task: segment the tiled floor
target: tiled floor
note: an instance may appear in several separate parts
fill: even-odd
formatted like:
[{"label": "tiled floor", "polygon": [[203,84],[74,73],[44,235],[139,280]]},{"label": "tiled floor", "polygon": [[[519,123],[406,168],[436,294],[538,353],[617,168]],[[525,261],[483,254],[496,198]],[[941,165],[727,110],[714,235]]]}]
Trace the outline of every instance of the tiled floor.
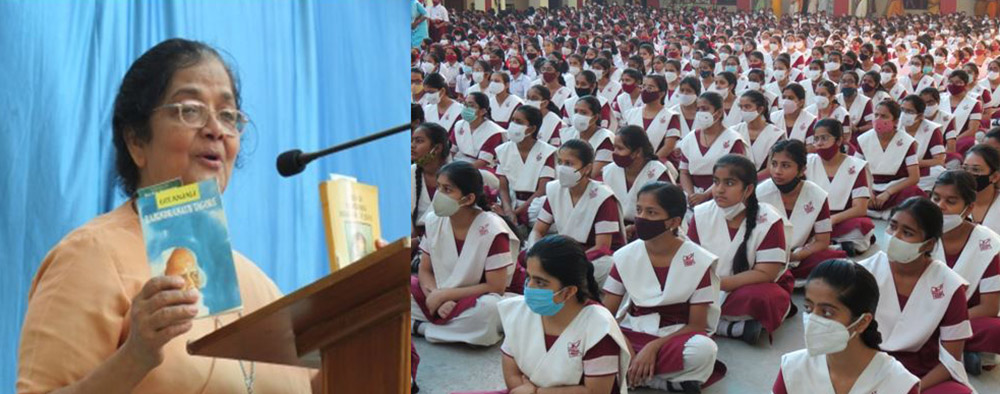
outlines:
[{"label": "tiled floor", "polygon": [[[447,394],[454,391],[495,390],[503,388],[503,380],[501,372],[501,356],[498,345],[488,348],[475,348],[463,345],[448,345],[430,344],[423,339],[415,337],[414,341],[421,359],[417,379],[422,394]],[[784,323],[774,334],[774,342],[769,345],[765,339],[753,347],[739,341],[722,338],[717,339],[719,349],[718,358],[728,365],[728,372],[725,378],[705,390],[705,394],[716,393],[769,393],[778,369],[781,355],[804,347],[800,314]],[[991,394],[1000,393],[1000,368],[971,379],[979,394]],[[793,295],[793,301],[802,309],[803,298],[801,290],[797,290]],[[633,390],[632,393],[659,393],[656,389]],[[884,231],[885,223],[876,223],[876,234]]]}]

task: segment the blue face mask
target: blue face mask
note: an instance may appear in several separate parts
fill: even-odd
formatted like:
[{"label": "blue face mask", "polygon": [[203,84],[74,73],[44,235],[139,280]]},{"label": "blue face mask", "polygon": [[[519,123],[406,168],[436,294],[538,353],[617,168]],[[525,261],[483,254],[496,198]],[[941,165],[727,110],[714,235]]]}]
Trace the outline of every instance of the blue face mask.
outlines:
[{"label": "blue face mask", "polygon": [[463,73],[467,74],[471,74],[473,71],[472,67],[467,65],[462,65],[462,69]]},{"label": "blue face mask", "polygon": [[475,109],[471,107],[466,107],[462,110],[461,115],[461,116],[466,122],[470,122],[473,121],[476,117],[476,109]]},{"label": "blue face mask", "polygon": [[933,73],[933,67],[931,66],[926,66],[924,67],[923,68],[923,73],[928,75]]},{"label": "blue face mask", "polygon": [[565,303],[555,303],[553,297],[557,292],[547,289],[539,289],[528,287],[527,280],[524,287],[524,298],[527,305],[532,311],[542,316],[552,316],[558,313],[563,307]]},{"label": "blue face mask", "polygon": [[735,74],[737,71],[737,67],[735,66],[726,66],[725,69],[726,72],[730,72]]}]

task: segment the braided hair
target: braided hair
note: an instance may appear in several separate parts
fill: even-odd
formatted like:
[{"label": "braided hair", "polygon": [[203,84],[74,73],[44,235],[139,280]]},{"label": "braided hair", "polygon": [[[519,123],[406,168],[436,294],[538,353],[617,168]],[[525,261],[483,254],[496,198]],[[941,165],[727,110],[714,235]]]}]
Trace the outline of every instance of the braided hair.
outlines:
[{"label": "braided hair", "polygon": [[[436,123],[430,122],[420,124],[414,131],[414,133],[423,132],[431,142],[432,150],[434,146],[440,146],[441,150],[438,154],[438,158],[442,163],[445,162],[450,151],[450,143],[448,133],[444,127]],[[411,213],[411,223],[416,224],[417,220],[419,202],[422,193],[419,193],[423,187],[423,174],[424,170],[422,165],[417,164],[414,176],[415,188],[416,192],[415,196],[414,207]]]},{"label": "braided hair", "polygon": [[[747,256],[747,243],[757,224],[757,218],[760,208],[755,191],[747,199],[745,203],[745,219],[746,227],[743,239],[735,255],[733,263],[733,273],[738,274],[749,270],[749,260]],[[713,168],[713,173],[721,168],[728,168],[743,184],[744,188],[749,187],[753,190],[756,184],[757,176],[757,172],[755,164],[749,159],[742,155],[732,154],[728,154],[718,160]]]}]

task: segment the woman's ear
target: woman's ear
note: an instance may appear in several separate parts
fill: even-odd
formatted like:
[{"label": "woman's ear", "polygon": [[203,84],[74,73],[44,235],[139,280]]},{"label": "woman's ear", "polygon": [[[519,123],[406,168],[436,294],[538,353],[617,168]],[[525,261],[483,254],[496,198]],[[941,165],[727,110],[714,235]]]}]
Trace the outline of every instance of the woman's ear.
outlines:
[{"label": "woman's ear", "polygon": [[853,329],[859,335],[865,332],[873,320],[873,315],[870,313],[864,313],[859,319]]},{"label": "woman's ear", "polygon": [[570,299],[575,298],[579,290],[577,286],[568,286],[563,289],[561,293],[562,299],[559,303],[563,303]]},{"label": "woman's ear", "polygon": [[140,141],[133,129],[129,128],[124,131],[124,139],[129,153],[137,168],[141,169],[146,166],[147,158],[144,149],[146,144]]}]

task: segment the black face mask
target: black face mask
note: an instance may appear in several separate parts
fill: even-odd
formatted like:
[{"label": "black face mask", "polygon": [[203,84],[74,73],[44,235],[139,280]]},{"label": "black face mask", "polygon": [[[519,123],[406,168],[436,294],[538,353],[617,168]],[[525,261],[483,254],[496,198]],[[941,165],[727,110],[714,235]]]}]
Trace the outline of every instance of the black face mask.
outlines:
[{"label": "black face mask", "polygon": [[977,184],[977,191],[982,191],[992,185],[989,178],[993,173],[985,175],[979,175],[975,176]]},{"label": "black face mask", "polygon": [[778,185],[780,184],[775,183],[776,186],[782,194],[786,194],[794,190],[798,185],[801,181],[801,177],[795,176],[793,180],[783,185]]},{"label": "black face mask", "polygon": [[587,88],[577,88],[576,90],[575,88],[578,97],[582,97],[586,96],[593,95],[593,89]]}]

